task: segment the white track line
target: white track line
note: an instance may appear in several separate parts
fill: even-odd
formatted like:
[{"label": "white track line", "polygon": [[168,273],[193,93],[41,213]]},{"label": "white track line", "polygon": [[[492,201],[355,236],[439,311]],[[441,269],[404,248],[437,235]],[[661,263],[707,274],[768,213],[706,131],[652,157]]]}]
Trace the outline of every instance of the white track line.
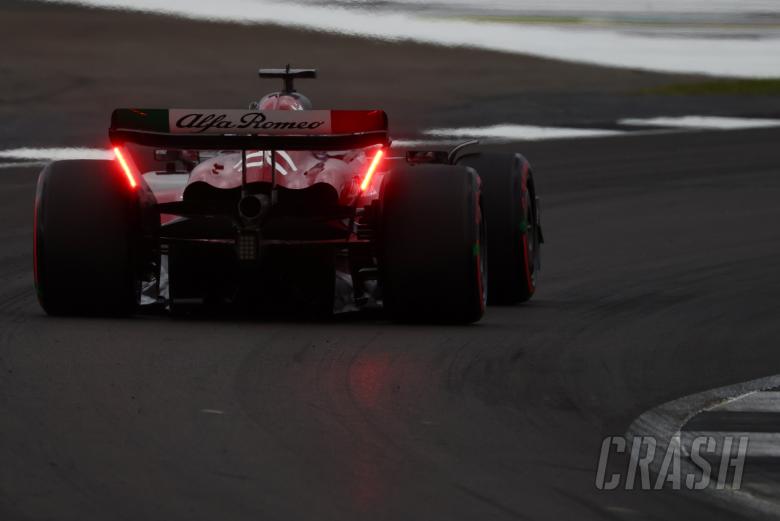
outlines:
[{"label": "white track line", "polygon": [[[598,138],[699,130],[736,130],[780,127],[780,119],[772,119],[702,116],[684,116],[680,117],[630,118],[619,119],[618,124],[628,127],[657,127],[657,130],[639,130],[631,131],[611,129],[581,128],[524,125],[508,123],[479,127],[432,128],[421,133],[431,139],[409,139],[393,140],[393,146],[401,148],[435,146],[445,146],[458,143],[464,139],[477,138],[492,142],[527,141]],[[0,168],[35,166],[49,161],[75,159],[113,159],[113,151],[104,149],[77,147],[43,148],[24,147],[0,151],[0,159],[8,159],[33,161],[37,163],[0,163]],[[249,157],[260,156],[262,152],[247,155]],[[262,161],[249,166],[262,166]],[[282,157],[288,157],[285,152],[281,151]],[[277,169],[284,170],[277,162]]]},{"label": "white track line", "polygon": [[436,128],[425,131],[425,135],[441,137],[484,138],[515,140],[543,140],[577,138],[588,138],[621,135],[627,132],[618,130],[579,128],[551,127],[510,124],[500,124],[484,127]]},{"label": "white track line", "polygon": [[39,148],[26,147],[6,150],[0,150],[0,159],[6,159],[48,161],[76,159],[113,159],[113,152],[109,150],[92,148],[75,147],[57,148]]},{"label": "white track line", "polygon": [[689,129],[730,130],[735,130],[780,127],[780,119],[727,117],[709,116],[683,116],[678,117],[632,118],[621,119],[617,122],[621,125],[630,126],[644,126],[674,128]]},{"label": "white track line", "polygon": [[[744,397],[738,400],[730,401],[712,408],[711,411],[728,412],[752,412],[763,413],[767,412],[776,413],[780,413],[780,392],[772,391],[774,392],[757,392]],[[780,449],[780,444],[777,448]]]}]

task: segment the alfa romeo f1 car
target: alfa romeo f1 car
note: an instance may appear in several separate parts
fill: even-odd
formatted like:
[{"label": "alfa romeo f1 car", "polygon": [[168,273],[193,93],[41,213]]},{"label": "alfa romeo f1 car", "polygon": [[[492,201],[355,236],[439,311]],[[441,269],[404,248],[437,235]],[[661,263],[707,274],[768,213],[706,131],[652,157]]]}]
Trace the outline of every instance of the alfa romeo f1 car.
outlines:
[{"label": "alfa romeo f1 car", "polygon": [[113,111],[109,133],[116,157],[112,160],[76,160],[51,162],[39,176],[35,205],[34,268],[36,289],[41,306],[49,314],[128,314],[149,303],[175,310],[189,304],[237,305],[251,309],[288,309],[317,314],[339,309],[382,308],[396,319],[469,323],[481,319],[487,303],[512,304],[527,300],[535,293],[542,235],[533,176],[528,162],[519,154],[479,152],[471,141],[447,151],[411,151],[393,158],[386,114],[382,111],[313,110],[310,101],[294,89],[294,79],[316,77],[315,69],[288,69],[260,69],[262,78],[282,78],[285,88],[268,95],[247,110],[119,109]]}]

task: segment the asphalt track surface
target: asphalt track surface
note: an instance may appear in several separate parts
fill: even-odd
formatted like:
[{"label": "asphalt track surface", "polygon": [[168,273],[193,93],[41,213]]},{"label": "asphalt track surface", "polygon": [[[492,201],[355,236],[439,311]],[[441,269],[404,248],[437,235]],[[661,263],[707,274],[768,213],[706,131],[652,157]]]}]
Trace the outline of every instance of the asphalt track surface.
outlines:
[{"label": "asphalt track surface", "polygon": [[[36,168],[4,168],[0,176],[0,519],[126,520],[301,519],[735,519],[735,513],[722,510],[697,493],[597,491],[594,484],[598,454],[604,435],[621,435],[641,412],[680,396],[780,372],[780,276],[780,155],[778,130],[628,135],[617,138],[513,144],[497,148],[523,151],[532,161],[543,200],[545,244],[539,293],[528,306],[490,308],[481,323],[466,327],[397,325],[372,317],[350,316],[322,322],[214,317],[175,319],[163,316],[141,316],[126,320],[49,318],[38,307],[31,284],[31,225]],[[54,93],[36,103],[3,101],[5,115],[33,111],[33,119],[5,130],[5,145],[57,143],[57,130],[44,126],[39,105],[72,109]],[[82,125],[62,133],[67,144],[83,143],[96,126]],[[9,71],[21,66],[7,54],[2,65]],[[98,89],[87,82],[71,89]]]}]

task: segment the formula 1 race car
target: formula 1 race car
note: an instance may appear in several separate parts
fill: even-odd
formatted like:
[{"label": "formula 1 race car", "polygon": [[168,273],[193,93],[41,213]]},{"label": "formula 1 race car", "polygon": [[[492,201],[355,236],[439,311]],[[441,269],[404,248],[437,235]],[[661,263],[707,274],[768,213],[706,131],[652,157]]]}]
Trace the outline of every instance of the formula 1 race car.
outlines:
[{"label": "formula 1 race car", "polygon": [[49,315],[131,314],[142,304],[152,304],[176,311],[194,303],[264,310],[292,310],[317,315],[345,309],[382,308],[398,320],[468,323],[481,319],[487,303],[512,304],[527,300],[534,294],[542,239],[538,201],[529,163],[519,154],[478,152],[471,141],[447,151],[410,151],[392,158],[386,113],[379,111],[312,110],[310,100],[294,90],[294,79],[317,77],[314,69],[280,69],[260,69],[261,78],[282,78],[285,86],[244,110],[118,109],[113,112],[109,134],[116,159],[57,161],[47,166],[39,176],[35,205],[34,262],[35,283],[40,303]]}]

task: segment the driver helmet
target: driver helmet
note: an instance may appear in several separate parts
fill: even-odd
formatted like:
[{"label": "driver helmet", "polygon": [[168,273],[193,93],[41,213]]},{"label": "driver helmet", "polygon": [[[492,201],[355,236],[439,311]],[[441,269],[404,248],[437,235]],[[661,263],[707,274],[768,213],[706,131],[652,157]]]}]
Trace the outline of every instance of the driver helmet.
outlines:
[{"label": "driver helmet", "polygon": [[286,93],[280,92],[276,92],[264,96],[260,101],[254,102],[250,105],[250,110],[311,110],[312,106],[311,101],[305,96],[296,92]]}]

